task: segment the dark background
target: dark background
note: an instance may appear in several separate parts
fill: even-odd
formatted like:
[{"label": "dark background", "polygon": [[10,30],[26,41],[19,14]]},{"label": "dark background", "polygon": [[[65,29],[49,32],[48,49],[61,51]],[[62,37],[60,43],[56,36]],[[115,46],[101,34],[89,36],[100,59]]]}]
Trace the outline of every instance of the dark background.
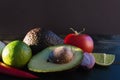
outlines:
[{"label": "dark background", "polygon": [[120,34],[120,1],[118,0],[0,0],[0,34],[24,34],[33,27],[27,25],[36,24],[40,24],[40,25],[49,29],[53,30],[53,32],[60,34],[65,34],[71,32],[69,29],[71,27],[79,31],[83,29],[81,28],[84,26],[86,26],[86,33],[93,34]]}]

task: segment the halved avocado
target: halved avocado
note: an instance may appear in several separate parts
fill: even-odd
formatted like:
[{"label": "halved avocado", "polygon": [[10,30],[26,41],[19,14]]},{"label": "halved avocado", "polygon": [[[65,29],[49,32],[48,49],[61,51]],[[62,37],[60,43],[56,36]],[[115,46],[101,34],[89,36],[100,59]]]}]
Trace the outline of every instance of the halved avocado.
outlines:
[{"label": "halved avocado", "polygon": [[[66,45],[59,45],[55,46],[52,46],[45,49],[32,57],[28,64],[28,68],[30,71],[37,72],[43,72],[41,73],[52,72],[65,71],[71,69],[72,69],[77,66],[80,65],[81,62],[83,57],[83,51],[81,49],[74,46]],[[71,49],[73,53],[73,58],[70,62],[62,64],[59,64],[48,61],[49,55],[55,48],[60,47],[63,46]]]}]

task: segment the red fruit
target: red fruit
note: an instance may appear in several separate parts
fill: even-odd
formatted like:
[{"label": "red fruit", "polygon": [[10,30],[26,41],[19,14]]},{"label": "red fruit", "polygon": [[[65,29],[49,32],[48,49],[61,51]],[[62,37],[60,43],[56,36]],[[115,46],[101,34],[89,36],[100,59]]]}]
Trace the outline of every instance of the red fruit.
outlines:
[{"label": "red fruit", "polygon": [[[65,38],[64,41],[65,44],[69,44],[80,48],[85,52],[91,53],[93,51],[94,47],[94,43],[92,38],[87,34],[81,34],[76,31],[75,31],[71,28],[75,33],[68,34]],[[84,28],[82,32],[86,30]]]},{"label": "red fruit", "polygon": [[28,78],[32,79],[35,78],[39,78],[39,77],[32,74],[28,72],[26,72],[22,70],[11,67],[1,62],[0,63],[0,74],[4,74],[17,77],[20,78]]}]

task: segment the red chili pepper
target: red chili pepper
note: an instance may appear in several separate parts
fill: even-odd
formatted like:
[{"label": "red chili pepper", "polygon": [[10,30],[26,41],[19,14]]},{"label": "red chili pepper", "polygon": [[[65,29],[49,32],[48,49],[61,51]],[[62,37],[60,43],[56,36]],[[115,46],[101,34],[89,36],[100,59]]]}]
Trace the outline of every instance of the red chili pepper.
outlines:
[{"label": "red chili pepper", "polygon": [[12,76],[13,76],[21,78],[39,78],[39,77],[32,74],[19,69],[14,68],[7,65],[1,62],[0,63],[0,73],[5,74]]}]

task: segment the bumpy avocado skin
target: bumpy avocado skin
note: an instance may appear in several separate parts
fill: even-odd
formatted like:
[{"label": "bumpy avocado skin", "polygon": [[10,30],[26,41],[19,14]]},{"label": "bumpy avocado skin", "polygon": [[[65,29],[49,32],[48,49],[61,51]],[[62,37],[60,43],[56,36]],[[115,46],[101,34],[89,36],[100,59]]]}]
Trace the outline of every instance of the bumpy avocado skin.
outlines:
[{"label": "bumpy avocado skin", "polygon": [[63,44],[63,39],[61,38],[53,32],[49,30],[47,30],[41,27],[37,27],[32,29],[25,35],[25,36],[23,40],[23,42],[24,42],[30,46],[32,50],[33,54],[35,54],[47,47],[50,46],[56,45],[59,44]]},{"label": "bumpy avocado skin", "polygon": [[35,28],[29,31],[24,38],[23,41],[24,42],[30,46],[32,50],[33,53],[39,50],[39,48],[40,50],[42,45],[39,43],[41,43],[41,39],[42,29],[38,27],[36,28]]}]

